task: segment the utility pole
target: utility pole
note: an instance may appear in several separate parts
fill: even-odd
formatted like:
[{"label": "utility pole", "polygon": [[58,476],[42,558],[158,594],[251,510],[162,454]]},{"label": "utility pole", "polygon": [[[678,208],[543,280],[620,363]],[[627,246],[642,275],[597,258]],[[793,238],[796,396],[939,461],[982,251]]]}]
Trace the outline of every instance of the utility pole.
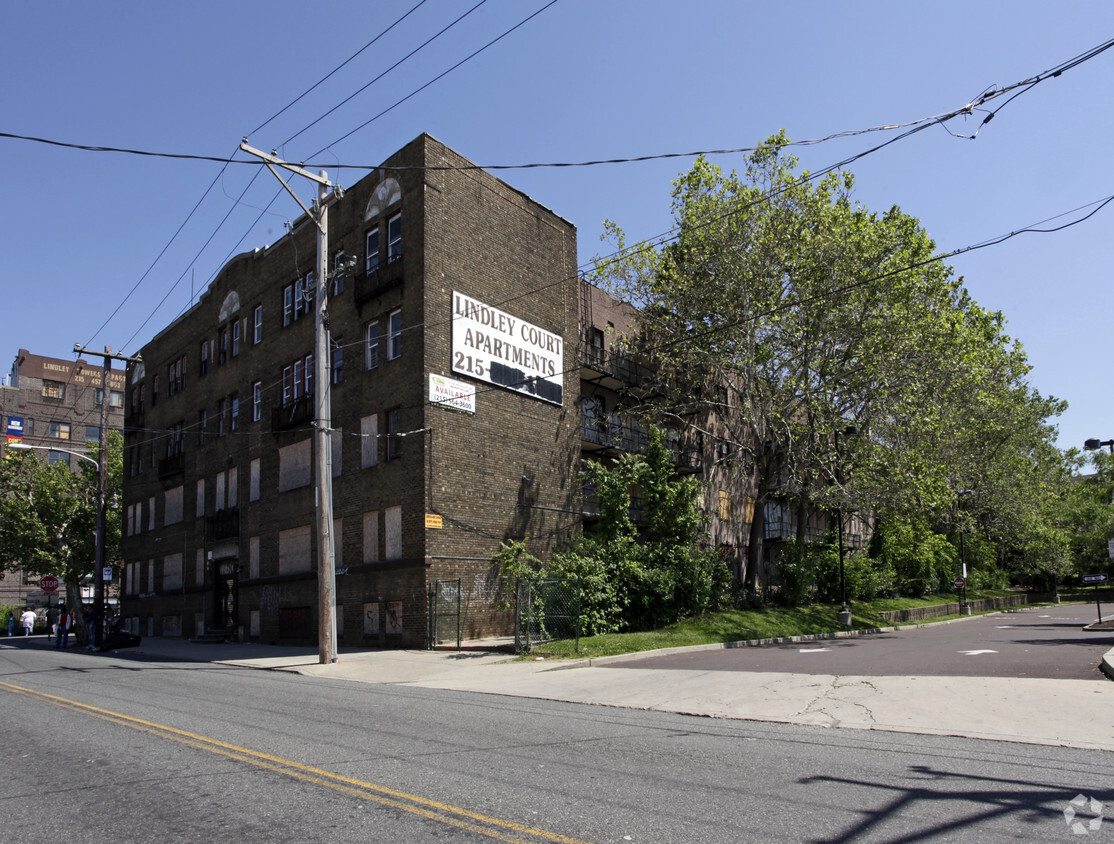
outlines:
[{"label": "utility pole", "polygon": [[[318,228],[317,251],[314,284],[315,341],[314,350],[315,413],[313,442],[317,540],[319,608],[319,664],[325,664],[337,662],[337,641],[335,607],[335,566],[332,491],[330,340],[327,319],[328,275],[328,205],[343,196],[343,189],[330,183],[324,170],[315,175],[300,167],[282,161],[274,153],[268,154],[249,146],[246,139],[240,145],[241,150],[261,159]],[[277,166],[310,179],[318,184],[318,194],[311,211],[276,171]],[[332,194],[328,193],[329,188],[335,188]]]},{"label": "utility pole", "polygon": [[91,353],[79,344],[75,344],[73,351],[79,355],[85,354],[100,355],[103,359],[101,382],[102,401],[100,410],[99,431],[97,506],[95,549],[94,591],[94,609],[97,619],[94,631],[93,645],[100,647],[103,642],[103,630],[105,611],[104,573],[106,558],[106,507],[108,472],[107,453],[108,412],[110,397],[109,377],[112,359],[130,363],[139,361],[141,357],[114,354],[109,346],[105,346],[103,353]]}]

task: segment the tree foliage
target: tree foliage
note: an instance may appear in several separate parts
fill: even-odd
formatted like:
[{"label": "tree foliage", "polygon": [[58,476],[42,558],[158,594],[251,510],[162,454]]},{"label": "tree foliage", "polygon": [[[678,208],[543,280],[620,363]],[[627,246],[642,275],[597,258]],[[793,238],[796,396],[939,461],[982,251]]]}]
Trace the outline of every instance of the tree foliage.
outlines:
[{"label": "tree foliage", "polygon": [[[594,281],[616,297],[640,307],[640,349],[653,356],[664,381],[672,387],[672,407],[679,418],[704,418],[706,433],[725,439],[746,458],[736,468],[748,477],[755,504],[748,545],[746,583],[753,588],[764,539],[764,504],[774,496],[795,500],[800,511],[843,508],[883,517],[893,525],[922,526],[945,533],[956,517],[1018,553],[1039,551],[1051,560],[1061,556],[1054,537],[1042,528],[1059,482],[1049,420],[1063,405],[1036,393],[1025,381],[1030,368],[1022,348],[1005,333],[1002,315],[979,308],[948,266],[935,259],[935,245],[918,221],[895,207],[879,215],[853,201],[853,176],[837,171],[813,180],[784,149],[788,139],[779,133],[748,157],[744,173],[726,173],[702,158],[674,183],[672,205],[677,234],[668,244],[627,244],[619,226],[608,227],[621,257],[601,263]],[[912,589],[934,578],[938,565],[920,561],[902,576]]]},{"label": "tree foliage", "polygon": [[[589,460],[582,479],[595,490],[601,517],[594,531],[552,556],[546,574],[580,577],[582,585],[582,633],[589,635],[608,632],[649,629],[716,607],[728,588],[731,579],[719,554],[706,546],[706,519],[700,504],[701,485],[693,478],[677,477],[663,430],[651,425],[645,454],[626,453],[611,465]],[[631,518],[636,509],[640,518]]]},{"label": "tree foliage", "polygon": [[[76,457],[78,464],[73,470],[63,462],[51,464],[33,452],[9,451],[0,461],[0,567],[5,571],[23,570],[30,576],[56,575],[65,582],[70,595],[79,595],[82,579],[94,573],[96,558],[98,467]],[[119,509],[112,504],[120,499],[122,472],[122,436],[114,431],[108,434],[105,552],[106,565],[119,565],[121,561],[121,522]],[[99,445],[94,445],[88,452],[93,461],[98,460]]]}]

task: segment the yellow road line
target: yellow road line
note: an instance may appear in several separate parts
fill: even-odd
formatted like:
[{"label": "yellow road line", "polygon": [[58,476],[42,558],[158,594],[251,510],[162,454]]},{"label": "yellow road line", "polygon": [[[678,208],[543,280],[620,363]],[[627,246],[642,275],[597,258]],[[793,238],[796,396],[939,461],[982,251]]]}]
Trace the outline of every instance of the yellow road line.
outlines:
[{"label": "yellow road line", "polygon": [[196,734],[5,682],[0,682],[0,688],[12,692],[105,720],[301,780],[489,837],[508,842],[552,841],[561,844],[588,844],[581,840],[474,812],[447,804],[334,773],[318,768],[234,745]]}]

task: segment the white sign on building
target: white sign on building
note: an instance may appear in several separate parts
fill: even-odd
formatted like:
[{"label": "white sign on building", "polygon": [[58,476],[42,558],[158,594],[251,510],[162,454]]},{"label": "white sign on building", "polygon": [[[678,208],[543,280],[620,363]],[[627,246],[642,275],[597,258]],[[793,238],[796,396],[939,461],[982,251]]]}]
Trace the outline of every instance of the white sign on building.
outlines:
[{"label": "white sign on building", "polygon": [[430,373],[429,380],[429,402],[470,414],[476,414],[476,391],[474,385]]},{"label": "white sign on building", "polygon": [[452,371],[476,379],[558,405],[563,405],[563,338],[539,327],[454,290],[452,308]]}]

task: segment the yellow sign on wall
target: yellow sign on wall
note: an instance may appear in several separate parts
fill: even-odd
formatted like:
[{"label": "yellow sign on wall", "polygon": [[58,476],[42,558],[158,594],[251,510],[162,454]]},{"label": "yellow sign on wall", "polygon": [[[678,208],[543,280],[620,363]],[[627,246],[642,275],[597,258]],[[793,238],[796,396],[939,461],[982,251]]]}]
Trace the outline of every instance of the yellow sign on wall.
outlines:
[{"label": "yellow sign on wall", "polygon": [[427,513],[425,516],[425,527],[428,529],[443,529],[443,523],[442,516],[437,514],[431,514]]}]

